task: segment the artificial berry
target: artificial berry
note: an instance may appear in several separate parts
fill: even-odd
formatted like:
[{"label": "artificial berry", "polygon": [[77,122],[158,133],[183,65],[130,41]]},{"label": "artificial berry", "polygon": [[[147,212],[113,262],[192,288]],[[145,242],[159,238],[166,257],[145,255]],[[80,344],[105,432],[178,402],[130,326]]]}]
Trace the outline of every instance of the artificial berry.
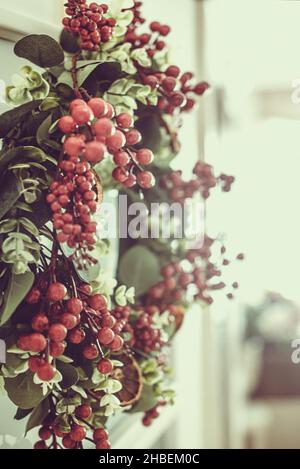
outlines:
[{"label": "artificial berry", "polygon": [[88,299],[88,303],[91,308],[97,311],[100,311],[106,308],[107,308],[107,300],[105,296],[100,294],[97,294],[92,296]]},{"label": "artificial berry", "polygon": [[45,363],[40,366],[37,371],[37,374],[39,378],[40,379],[47,382],[52,380],[54,378],[56,371],[55,367],[52,365],[48,363]]},{"label": "artificial berry", "polygon": [[89,405],[85,405],[83,404],[76,408],[75,414],[77,418],[82,419],[88,419],[91,417],[92,413],[92,409]]},{"label": "artificial berry", "polygon": [[57,323],[51,325],[48,332],[49,338],[54,342],[60,342],[64,340],[66,338],[67,334],[67,329],[63,324]]},{"label": "artificial berry", "polygon": [[98,371],[102,374],[110,374],[113,370],[114,367],[112,362],[111,361],[111,360],[106,359],[102,359],[97,365],[97,367]]},{"label": "artificial berry", "polygon": [[86,346],[85,346],[83,350],[83,355],[86,359],[91,360],[92,360],[98,357],[99,353],[96,345],[94,344],[90,344]]},{"label": "artificial berry", "polygon": [[78,298],[72,298],[68,300],[66,304],[67,311],[75,315],[79,315],[82,311],[83,309],[83,305],[82,301]]},{"label": "artificial berry", "polygon": [[102,345],[107,345],[113,342],[115,335],[112,329],[105,327],[101,329],[98,334],[98,339]]},{"label": "artificial berry", "polygon": [[73,426],[69,435],[72,440],[76,442],[79,442],[85,439],[86,435],[86,431],[84,427],[80,425],[73,425]]},{"label": "artificial berry", "polygon": [[33,330],[40,332],[47,330],[49,323],[48,317],[44,314],[42,313],[38,313],[40,314],[35,315],[32,320],[31,325]]},{"label": "artificial berry", "polygon": [[66,295],[67,294],[67,290],[65,286],[63,284],[56,282],[57,283],[52,283],[49,287],[47,291],[47,297],[49,301],[55,302],[62,301]]}]

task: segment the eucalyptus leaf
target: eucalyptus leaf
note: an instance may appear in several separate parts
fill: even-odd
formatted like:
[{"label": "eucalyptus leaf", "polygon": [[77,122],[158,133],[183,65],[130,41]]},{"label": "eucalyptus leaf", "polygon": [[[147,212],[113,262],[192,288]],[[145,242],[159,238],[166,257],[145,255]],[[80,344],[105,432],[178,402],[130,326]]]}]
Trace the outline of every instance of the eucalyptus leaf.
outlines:
[{"label": "eucalyptus leaf", "polygon": [[64,29],[61,34],[60,37],[60,42],[61,46],[65,52],[72,54],[74,54],[80,50],[78,38],[73,33],[69,32]]},{"label": "eucalyptus leaf", "polygon": [[42,35],[32,34],[34,35],[29,35],[23,38],[17,42],[14,48],[14,51],[17,56],[24,58],[41,67],[52,67],[58,65],[64,61],[64,53],[62,47],[54,39],[49,36],[41,34]]},{"label": "eucalyptus leaf", "polygon": [[50,409],[50,405],[49,400],[50,399],[46,398],[34,409],[29,418],[26,427],[25,435],[31,430],[36,427],[41,425],[43,421],[48,414]]},{"label": "eucalyptus leaf", "polygon": [[134,287],[137,296],[143,295],[145,293],[155,284],[160,280],[160,268],[158,259],[149,249],[144,246],[137,245],[130,249],[122,256],[119,269],[119,279],[121,283],[126,285],[129,287]]},{"label": "eucalyptus leaf", "polygon": [[0,309],[0,326],[4,325],[10,318],[16,309],[23,300],[31,288],[34,281],[34,277],[33,272],[29,271],[19,275],[13,274],[11,276],[7,288],[4,295],[4,299]]},{"label": "eucalyptus leaf", "polygon": [[9,378],[5,379],[5,388],[11,401],[17,406],[23,409],[29,409],[37,407],[42,400],[46,397],[43,395],[42,386],[38,385],[33,382],[33,372],[27,372],[22,374],[21,374],[14,378]]}]

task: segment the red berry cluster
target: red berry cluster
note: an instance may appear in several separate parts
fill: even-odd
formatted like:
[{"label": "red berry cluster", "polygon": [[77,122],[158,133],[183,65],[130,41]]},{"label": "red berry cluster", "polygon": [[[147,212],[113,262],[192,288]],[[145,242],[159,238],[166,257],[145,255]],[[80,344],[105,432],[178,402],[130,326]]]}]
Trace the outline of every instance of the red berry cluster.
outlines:
[{"label": "red berry cluster", "polygon": [[65,300],[68,292],[65,285],[56,281],[47,286],[44,293],[40,287],[34,287],[25,299],[27,303],[37,305],[37,312],[33,317],[31,323],[31,329],[29,333],[20,335],[17,342],[18,347],[22,350],[37,354],[29,358],[29,367],[32,372],[36,373],[42,381],[52,381],[56,371],[52,361],[63,354],[68,344],[75,346],[80,346],[80,351],[83,357],[88,360],[97,360],[96,366],[101,374],[110,374],[113,370],[113,363],[105,357],[102,346],[109,352],[119,352],[123,347],[124,342],[120,334],[126,324],[121,321],[117,321],[107,308],[107,300],[103,295],[97,294],[93,295],[91,286],[87,284],[78,285],[78,296]]},{"label": "red berry cluster", "polygon": [[182,177],[182,171],[169,171],[162,176],[160,183],[161,187],[167,191],[168,195],[172,201],[184,204],[185,200],[194,196],[199,191],[204,199],[206,199],[210,196],[210,191],[219,184],[224,192],[229,192],[234,181],[234,177],[222,174],[218,177],[216,177],[212,166],[200,160],[195,166],[194,171],[193,169],[194,177],[189,181],[184,181]]},{"label": "red berry cluster", "polygon": [[156,306],[151,306],[140,310],[137,313],[138,317],[132,321],[133,335],[133,346],[137,351],[141,351],[148,354],[152,352],[160,351],[165,344],[164,339],[163,341],[161,330],[157,327],[152,315],[160,311]]},{"label": "red berry cluster", "polygon": [[128,187],[132,187],[137,183],[143,189],[151,188],[154,184],[155,180],[151,172],[142,170],[141,165],[146,166],[152,163],[154,157],[152,152],[147,149],[135,150],[134,146],[141,141],[141,134],[133,126],[134,122],[131,114],[123,113],[116,117],[112,106],[100,98],[92,98],[87,103],[80,99],[73,100],[70,105],[70,115],[63,116],[59,121],[59,129],[66,135],[63,146],[64,154],[62,159],[59,163],[59,171],[55,180],[50,187],[50,194],[46,197],[53,213],[54,226],[57,231],[57,240],[61,243],[67,243],[69,247],[81,250],[80,254],[84,261],[91,260],[86,251],[96,242],[96,224],[92,219],[92,215],[97,209],[97,202],[96,181],[91,165],[102,161],[107,152],[113,155],[113,159],[117,166],[113,172],[113,177],[119,182]]},{"label": "red berry cluster", "polygon": [[[71,430],[68,432],[62,431],[60,427],[56,422],[56,418],[50,415],[45,420],[39,431],[39,436],[40,440],[35,443],[34,449],[58,449],[58,443],[57,438],[61,439],[61,444],[64,449],[82,449],[82,442],[87,438],[88,434],[85,424],[78,424],[70,416],[70,420],[74,421],[71,424]],[[103,428],[94,428],[92,436],[96,449],[101,449],[106,450],[111,448],[108,432]],[[77,420],[85,421],[91,417],[92,413],[92,407],[86,403],[77,407],[75,411],[75,416]]]},{"label": "red berry cluster", "polygon": [[116,24],[116,20],[112,18],[107,18],[104,16],[108,10],[108,6],[105,4],[98,4],[94,2],[87,4],[86,0],[69,0],[66,4],[66,9],[65,11],[68,16],[63,19],[64,29],[80,37],[80,46],[82,50],[97,51],[100,49],[101,43],[106,43],[111,39],[114,28]]},{"label": "red berry cluster", "polygon": [[141,23],[141,19],[139,9],[135,8],[134,11],[135,16],[133,22],[133,24],[129,26],[125,39],[126,41],[131,43],[133,48],[145,47],[147,51],[148,56],[152,58],[156,55],[157,52],[162,50],[165,48],[166,44],[163,38],[165,38],[170,33],[171,29],[168,25],[164,25],[158,22],[151,22],[150,27],[151,33],[146,33],[138,34],[137,29],[137,24]]},{"label": "red berry cluster", "polygon": [[193,283],[194,279],[193,275],[185,272],[179,262],[172,262],[162,267],[161,273],[163,280],[155,285],[149,290],[148,295],[152,301],[156,301],[160,302],[162,299],[165,304],[169,304],[178,302],[183,300],[186,291],[191,283]]},{"label": "red berry cluster", "polygon": [[142,421],[143,425],[147,427],[152,425],[153,421],[159,417],[160,415],[158,409],[166,404],[165,402],[161,402],[145,413]]}]

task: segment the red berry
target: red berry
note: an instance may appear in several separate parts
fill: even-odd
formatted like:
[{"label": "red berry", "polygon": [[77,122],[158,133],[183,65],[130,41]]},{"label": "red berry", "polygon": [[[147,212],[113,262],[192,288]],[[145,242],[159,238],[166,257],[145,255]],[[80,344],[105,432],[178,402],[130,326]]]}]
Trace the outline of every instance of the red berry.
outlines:
[{"label": "red berry", "polygon": [[166,71],[167,72],[165,72],[167,76],[172,76],[170,77],[178,78],[178,77],[180,74],[180,68],[176,66],[169,66]]},{"label": "red berry", "polygon": [[96,449],[110,449],[111,447],[110,443],[106,440],[98,440],[96,444]]},{"label": "red berry", "polygon": [[70,111],[72,112],[75,108],[75,107],[79,106],[83,107],[81,106],[86,106],[86,104],[84,100],[80,99],[77,99],[73,100],[70,104]]},{"label": "red berry", "polygon": [[147,171],[141,171],[137,176],[137,181],[141,188],[142,187],[144,189],[148,189],[152,188],[155,184],[155,179],[152,173]]},{"label": "red berry", "polygon": [[39,450],[48,449],[47,445],[46,445],[45,441],[41,440],[41,441],[36,442],[34,446],[35,451],[36,450]]},{"label": "red berry", "polygon": [[63,314],[62,315],[60,318],[60,323],[64,325],[66,329],[70,330],[77,326],[77,317],[74,315],[70,313],[67,312]]},{"label": "red berry", "polygon": [[93,129],[95,133],[98,137],[111,137],[114,131],[114,127],[112,122],[109,118],[105,117],[103,117],[95,122],[93,125]]},{"label": "red berry", "polygon": [[88,405],[80,405],[80,406],[76,408],[75,414],[77,418],[83,419],[87,419],[91,417],[92,413],[92,408]]},{"label": "red berry", "polygon": [[150,25],[150,27],[151,31],[156,32],[160,31],[161,25],[159,22],[155,21],[154,23],[153,21]]},{"label": "red berry", "polygon": [[37,374],[40,380],[45,381],[50,381],[54,378],[56,371],[56,369],[51,364],[47,363],[41,365],[37,371]]},{"label": "red berry", "polygon": [[144,78],[144,84],[149,86],[153,89],[154,89],[158,86],[159,82],[156,76],[152,75],[150,75]]},{"label": "red berry", "polygon": [[41,297],[41,292],[39,289],[35,288],[33,288],[28,294],[26,297],[26,302],[29,304],[34,304],[38,303]]},{"label": "red berry", "polygon": [[64,352],[66,348],[66,343],[64,342],[50,342],[50,355],[53,357],[59,357],[64,354]]},{"label": "red berry", "polygon": [[[53,324],[50,326],[48,334],[50,339],[55,342],[60,342],[64,340],[66,338],[67,334],[67,329],[63,324],[57,323],[55,324]],[[74,317],[76,320],[75,316]]]},{"label": "red berry", "polygon": [[33,317],[31,324],[33,330],[34,329],[36,331],[41,332],[45,331],[48,327],[49,323],[49,321],[46,315],[42,313],[39,313]]},{"label": "red berry", "polygon": [[85,159],[90,162],[93,163],[98,163],[102,161],[107,150],[105,145],[103,143],[95,141],[92,141],[86,145],[85,154]]},{"label": "red berry", "polygon": [[113,170],[112,175],[113,177],[117,182],[124,183],[126,182],[129,176],[129,172],[123,167],[118,167]]},{"label": "red berry", "polygon": [[97,365],[97,367],[98,371],[102,374],[110,374],[113,370],[113,364],[110,360],[106,359],[102,359]]},{"label": "red berry", "polygon": [[123,129],[129,129],[129,128],[133,127],[134,121],[134,120],[131,114],[127,113],[123,113],[121,114],[116,117],[117,125]]},{"label": "red berry", "polygon": [[70,156],[74,156],[78,157],[82,150],[84,146],[84,144],[83,140],[79,137],[70,137],[65,141],[64,146],[65,153],[66,153]]},{"label": "red berry", "polygon": [[74,344],[78,344],[82,343],[85,339],[85,332],[81,329],[73,329],[69,334],[69,336],[68,337],[70,342]]},{"label": "red berry", "polygon": [[34,373],[36,373],[39,367],[45,363],[45,360],[42,359],[38,357],[30,357],[28,361],[28,365],[30,370]]},{"label": "red berry", "polygon": [[62,301],[66,295],[67,294],[67,290],[65,286],[63,284],[56,282],[57,283],[52,283],[49,287],[47,293],[47,297],[49,301],[55,302]]},{"label": "red berry", "polygon": [[62,445],[67,449],[74,449],[76,446],[76,442],[72,439],[67,435],[62,438]]},{"label": "red berry", "polygon": [[71,313],[75,315],[79,315],[81,313],[83,309],[83,305],[82,301],[78,298],[72,298],[68,300],[66,304],[67,310]]},{"label": "red berry", "polygon": [[148,165],[152,163],[154,158],[153,152],[151,150],[147,149],[142,149],[137,152],[136,157],[137,161],[142,165]]},{"label": "red berry", "polygon": [[51,439],[52,434],[51,430],[50,430],[46,427],[41,427],[39,431],[39,437],[42,438],[40,439],[45,441],[48,440],[50,437]]},{"label": "red berry", "polygon": [[164,25],[160,27],[159,31],[162,36],[166,36],[170,33],[171,29],[168,25]]},{"label": "red berry", "polygon": [[92,113],[90,109],[87,105],[81,106],[78,105],[72,109],[72,116],[78,125],[83,125],[89,122],[92,116]]},{"label": "red berry", "polygon": [[76,127],[76,123],[72,116],[65,116],[60,119],[58,124],[59,128],[63,133],[68,134],[72,133],[75,131]]},{"label": "red berry", "polygon": [[115,335],[112,329],[104,327],[104,328],[101,329],[98,334],[98,338],[101,344],[106,345],[110,344],[113,341],[115,337]]},{"label": "red berry", "polygon": [[97,311],[100,311],[106,308],[107,308],[107,300],[105,296],[100,294],[95,294],[97,295],[94,295],[88,299],[88,303],[91,308]]},{"label": "red berry", "polygon": [[203,82],[198,84],[197,84],[195,88],[194,87],[194,92],[198,95],[200,96],[204,94],[207,89],[209,89],[210,86],[209,85],[207,82]]},{"label": "red berry", "polygon": [[138,130],[134,129],[131,129],[126,135],[126,143],[131,146],[131,145],[135,145],[140,142],[142,138],[141,134]]},{"label": "red berry", "polygon": [[116,130],[115,134],[107,138],[106,142],[107,144],[108,149],[110,153],[114,153],[124,147],[126,143],[126,139],[124,135],[121,131],[117,130]]},{"label": "red berry", "polygon": [[93,436],[94,441],[96,442],[100,440],[107,440],[109,436],[108,432],[103,428],[99,428],[94,431]]},{"label": "red berry", "polygon": [[87,359],[89,360],[93,360],[98,357],[99,353],[96,345],[94,344],[90,344],[86,346],[85,346],[83,350],[83,356]]},{"label": "red berry", "polygon": [[99,118],[104,116],[107,112],[108,108],[106,103],[103,99],[99,98],[92,98],[87,104],[92,110],[95,117],[99,119]]},{"label": "red berry", "polygon": [[176,107],[180,107],[185,105],[186,103],[186,98],[184,94],[180,92],[173,92],[170,96],[170,98],[171,104],[175,106]]},{"label": "red berry", "polygon": [[109,103],[107,103],[107,106],[108,110],[106,114],[106,116],[108,119],[112,119],[115,115],[115,111],[113,106]]},{"label": "red berry", "polygon": [[109,348],[112,352],[116,352],[120,351],[123,347],[124,343],[124,341],[121,336],[116,335],[113,341],[109,344]]},{"label": "red berry", "polygon": [[42,334],[38,333],[33,333],[28,336],[29,345],[29,350],[32,352],[39,353],[46,349],[47,343],[47,342],[45,338]]},{"label": "red berry", "polygon": [[73,425],[73,426],[69,435],[72,440],[78,442],[79,442],[85,439],[86,435],[86,431],[84,427],[80,425]]},{"label": "red berry", "polygon": [[176,79],[173,77],[168,77],[164,79],[162,83],[163,89],[169,93],[170,92],[174,91],[175,88],[177,83]]}]

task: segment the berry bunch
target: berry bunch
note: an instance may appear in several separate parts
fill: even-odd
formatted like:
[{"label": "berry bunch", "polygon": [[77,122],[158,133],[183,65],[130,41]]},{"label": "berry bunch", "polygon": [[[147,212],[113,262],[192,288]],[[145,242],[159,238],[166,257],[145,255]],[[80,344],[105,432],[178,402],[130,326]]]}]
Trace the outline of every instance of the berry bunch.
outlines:
[{"label": "berry bunch", "polygon": [[[47,201],[50,205],[53,215],[54,226],[57,231],[57,240],[61,243],[67,243],[70,248],[77,248],[83,261],[90,261],[87,251],[96,241],[96,224],[92,219],[92,214],[96,212],[101,191],[97,191],[96,178],[90,166],[101,162],[107,153],[112,154],[116,167],[113,172],[114,179],[128,187],[133,187],[136,183],[143,189],[151,188],[154,184],[155,180],[151,172],[142,170],[141,165],[146,166],[152,163],[154,157],[152,152],[147,149],[135,150],[135,145],[141,141],[141,134],[133,126],[133,117],[129,114],[123,113],[115,117],[115,112],[111,105],[100,98],[92,98],[87,103],[80,99],[73,100],[70,105],[70,115],[63,116],[59,121],[59,129],[65,134],[63,146],[63,157],[59,164],[59,170],[56,178],[50,186],[50,193],[47,197]],[[77,250],[77,258],[79,254]]]},{"label": "berry bunch", "polygon": [[198,191],[205,200],[210,196],[210,191],[219,184],[224,192],[229,192],[234,181],[234,177],[222,174],[218,177],[216,177],[212,166],[202,161],[198,161],[193,170],[194,176],[190,181],[184,181],[182,177],[182,171],[170,171],[164,174],[161,179],[160,182],[161,187],[167,191],[169,197],[172,201],[184,204],[185,200],[193,197]]},{"label": "berry bunch", "polygon": [[81,49],[91,51],[97,51],[100,49],[100,45],[109,41],[112,36],[114,27],[116,26],[116,20],[112,18],[106,18],[105,15],[108,10],[108,6],[105,4],[98,4],[94,2],[87,4],[86,0],[69,0],[66,4],[66,9],[65,11],[67,15],[63,20],[64,29],[80,37],[80,45]]},{"label": "berry bunch", "polygon": [[138,317],[132,322],[133,334],[133,346],[137,351],[141,351],[147,354],[160,351],[166,343],[161,330],[154,321],[153,316],[154,314],[159,312],[159,310],[156,306],[152,307],[143,308],[137,311]]},{"label": "berry bunch", "polygon": [[[119,352],[123,347],[124,342],[120,334],[125,324],[123,321],[117,321],[107,308],[107,300],[103,295],[97,294],[93,295],[91,286],[87,284],[79,285],[77,289],[78,296],[67,299],[68,291],[64,284],[57,282],[48,285],[44,282],[31,290],[26,299],[28,304],[35,305],[36,311],[31,321],[31,331],[25,334],[20,335],[17,342],[18,348],[36,355],[29,357],[29,367],[32,372],[37,374],[42,381],[50,381],[54,378],[56,371],[54,364],[54,359],[64,354],[66,346],[80,346],[80,355],[87,360],[97,360],[96,366],[100,373],[108,375],[113,371],[113,363],[105,357],[103,346],[109,352]],[[40,288],[42,284],[45,291]]]},{"label": "berry bunch", "polygon": [[[39,436],[40,440],[35,443],[34,449],[48,449],[52,448],[57,449],[59,445],[66,449],[81,449],[83,441],[88,437],[88,431],[85,425],[76,423],[79,421],[85,421],[91,417],[92,413],[92,406],[85,404],[77,407],[75,413],[76,420],[70,416],[71,430],[68,432],[62,431],[59,425],[56,421],[56,417],[51,415],[47,416],[39,430]],[[89,440],[94,442],[96,449],[101,449],[106,450],[111,448],[108,432],[103,428],[92,428],[92,441],[89,437]],[[61,439],[61,445],[58,444],[58,439]]]}]

